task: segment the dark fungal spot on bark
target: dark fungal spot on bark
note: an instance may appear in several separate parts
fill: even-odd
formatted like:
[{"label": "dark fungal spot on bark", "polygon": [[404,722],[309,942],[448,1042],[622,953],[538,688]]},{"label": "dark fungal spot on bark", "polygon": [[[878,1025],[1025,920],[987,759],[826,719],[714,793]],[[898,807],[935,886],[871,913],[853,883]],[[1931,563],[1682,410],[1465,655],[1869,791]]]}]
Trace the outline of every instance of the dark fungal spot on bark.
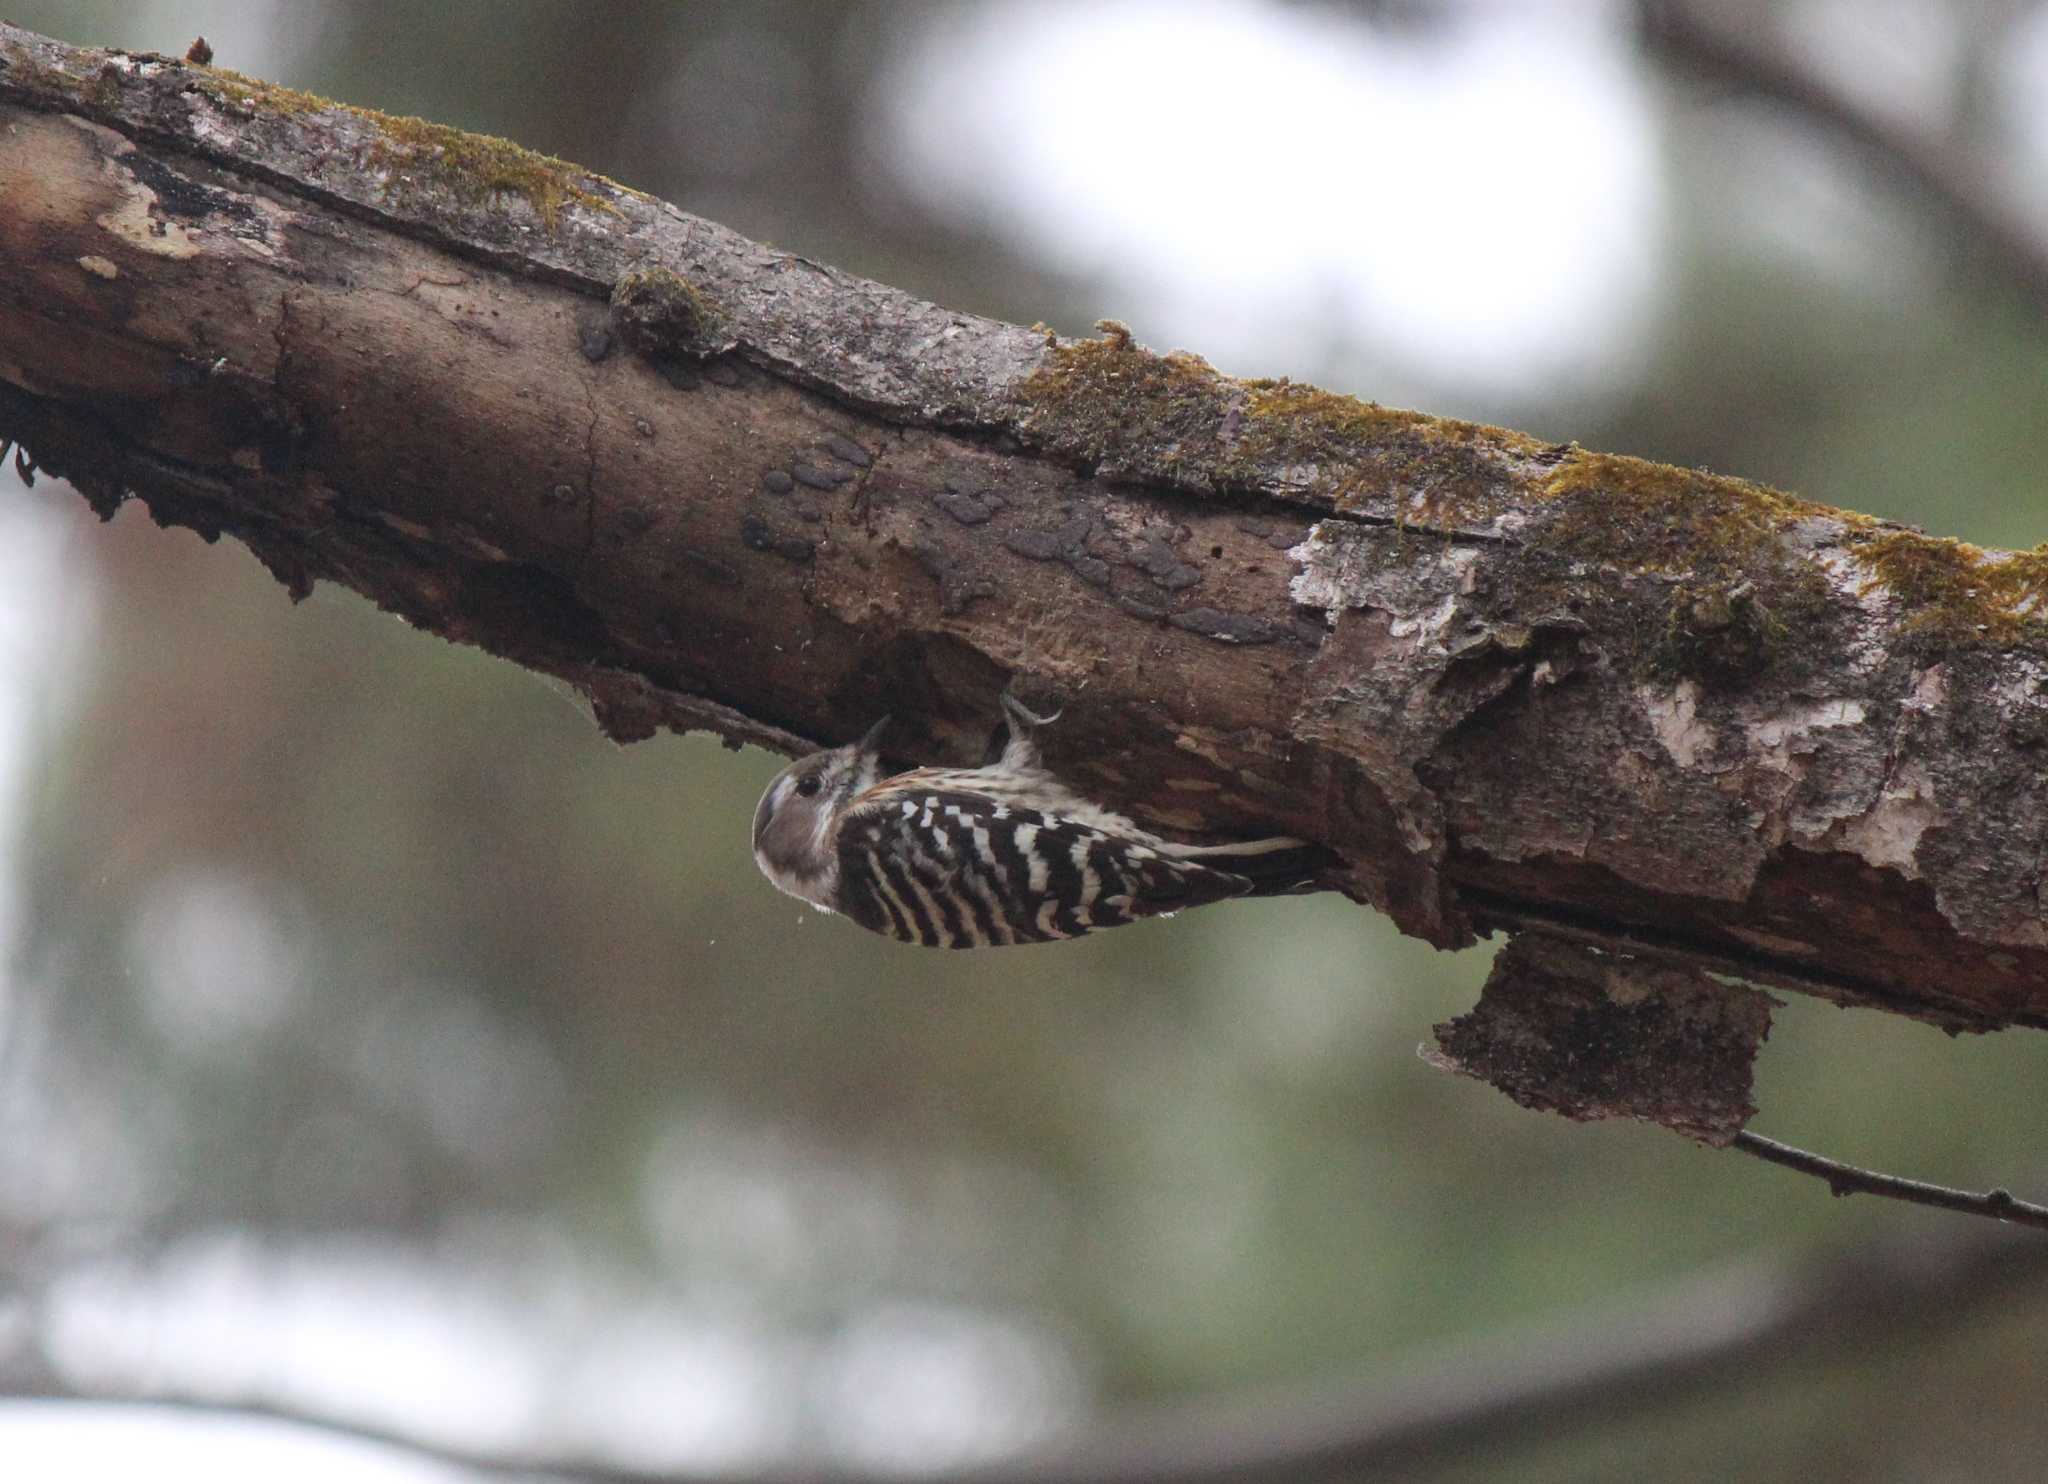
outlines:
[{"label": "dark fungal spot on bark", "polygon": [[986,522],[998,507],[977,494],[947,489],[935,495],[934,502],[942,511],[961,524],[970,526]]},{"label": "dark fungal spot on bark", "polygon": [[1220,642],[1243,645],[1271,643],[1285,630],[1270,620],[1250,615],[1228,613],[1213,608],[1199,607],[1172,613],[1166,619],[1173,626]]},{"label": "dark fungal spot on bark", "polygon": [[1062,556],[1064,548],[1058,533],[1039,531],[1008,532],[1001,539],[1005,549],[1028,560],[1039,561],[1057,560]]},{"label": "dark fungal spot on bark", "polygon": [[911,551],[921,566],[939,585],[942,612],[948,616],[956,616],[965,611],[975,600],[995,597],[995,585],[967,564],[951,559],[939,544],[921,540]]},{"label": "dark fungal spot on bark", "polygon": [[840,435],[834,434],[823,439],[822,447],[834,458],[860,468],[870,467],[872,456],[856,442]]},{"label": "dark fungal spot on bark", "polygon": [[1079,556],[1070,561],[1070,567],[1078,578],[1092,586],[1107,589],[1111,581],[1111,569],[1106,561],[1092,556]]},{"label": "dark fungal spot on bark", "polygon": [[794,562],[809,562],[815,554],[816,542],[794,534],[779,533],[758,515],[750,513],[742,517],[740,534],[743,543],[752,550],[775,555]]},{"label": "dark fungal spot on bark", "polygon": [[817,490],[829,492],[848,482],[854,476],[843,470],[823,468],[807,462],[798,461],[794,464],[791,471],[796,482]]},{"label": "dark fungal spot on bark", "polygon": [[679,553],[680,557],[696,573],[721,586],[737,588],[743,584],[739,571],[718,557],[694,549],[684,548]]}]

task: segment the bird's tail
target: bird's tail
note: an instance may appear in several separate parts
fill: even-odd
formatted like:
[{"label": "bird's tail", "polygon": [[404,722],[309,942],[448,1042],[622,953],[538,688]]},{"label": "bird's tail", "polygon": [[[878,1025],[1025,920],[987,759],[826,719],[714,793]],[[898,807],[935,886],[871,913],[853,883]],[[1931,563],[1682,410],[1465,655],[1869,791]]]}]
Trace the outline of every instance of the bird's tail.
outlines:
[{"label": "bird's tail", "polygon": [[1327,847],[1291,837],[1270,837],[1258,840],[1202,846],[1168,844],[1161,852],[1175,858],[1243,877],[1253,882],[1252,897],[1311,892],[1329,888],[1324,876],[1342,865],[1341,858]]}]

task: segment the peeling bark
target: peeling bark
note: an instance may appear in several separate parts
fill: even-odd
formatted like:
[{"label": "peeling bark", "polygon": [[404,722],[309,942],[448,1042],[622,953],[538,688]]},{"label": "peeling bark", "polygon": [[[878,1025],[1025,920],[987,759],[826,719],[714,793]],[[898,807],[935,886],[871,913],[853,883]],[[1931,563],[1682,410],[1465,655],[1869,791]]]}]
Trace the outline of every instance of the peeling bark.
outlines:
[{"label": "peeling bark", "polygon": [[1161,828],[1198,835],[1285,831],[1330,843],[1351,862],[1343,887],[1440,946],[1503,927],[1889,1009],[1958,1029],[2048,1024],[2048,927],[2041,910],[2048,556],[1980,551],[1733,480],[1215,372],[1193,355],[1153,356],[1119,330],[1079,343],[954,312],[755,243],[569,165],[414,120],[393,120],[163,57],[76,50],[0,25],[0,429],[106,513],[134,494],[162,521],[243,540],[294,594],[337,580],[425,628],[570,679],[620,740],[685,726],[788,750],[852,735],[887,710],[916,761],[971,758],[1007,681],[1066,702],[1049,760],[1079,786]]},{"label": "peeling bark", "polygon": [[1525,1106],[1581,1121],[1625,1117],[1656,1123],[1716,1148],[1730,1144],[1757,1110],[1753,1100],[1752,1067],[1770,1028],[1771,997],[1761,992],[1719,983],[1695,969],[1655,964],[1525,932],[1499,953],[1476,1010],[1436,1027],[1439,1048],[1426,1056],[1434,1066],[1488,1082]]}]

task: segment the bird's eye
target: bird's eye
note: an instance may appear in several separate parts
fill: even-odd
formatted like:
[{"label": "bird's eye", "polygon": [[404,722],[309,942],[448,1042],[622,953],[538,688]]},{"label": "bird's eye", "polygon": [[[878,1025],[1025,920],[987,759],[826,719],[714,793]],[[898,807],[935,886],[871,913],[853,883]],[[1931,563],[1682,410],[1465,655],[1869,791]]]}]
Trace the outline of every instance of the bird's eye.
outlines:
[{"label": "bird's eye", "polygon": [[822,785],[821,778],[817,775],[813,774],[804,776],[798,779],[795,785],[795,791],[801,796],[808,798],[817,795]]}]

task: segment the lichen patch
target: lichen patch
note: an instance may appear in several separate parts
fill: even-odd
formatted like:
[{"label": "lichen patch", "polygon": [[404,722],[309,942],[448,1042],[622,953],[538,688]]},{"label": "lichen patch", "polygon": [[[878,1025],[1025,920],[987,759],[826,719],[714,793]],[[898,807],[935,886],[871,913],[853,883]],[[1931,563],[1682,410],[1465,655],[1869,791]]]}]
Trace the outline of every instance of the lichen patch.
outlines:
[{"label": "lichen patch", "polygon": [[1863,701],[1851,698],[1826,700],[1788,710],[1747,724],[1748,739],[1757,752],[1781,759],[1810,749],[1811,733],[1832,728],[1861,725],[1867,716]]},{"label": "lichen patch", "polygon": [[1646,686],[1637,687],[1636,696],[1653,734],[1673,762],[1681,769],[1692,769],[1714,747],[1715,729],[1698,718],[1699,686],[1687,679],[1669,690]]},{"label": "lichen patch", "polygon": [[1840,845],[1875,867],[1895,869],[1910,880],[1921,876],[1916,856],[1924,832],[1939,819],[1936,785],[1931,775],[1917,762],[1898,767],[1871,807],[1858,818],[1843,823],[1834,834]]}]

